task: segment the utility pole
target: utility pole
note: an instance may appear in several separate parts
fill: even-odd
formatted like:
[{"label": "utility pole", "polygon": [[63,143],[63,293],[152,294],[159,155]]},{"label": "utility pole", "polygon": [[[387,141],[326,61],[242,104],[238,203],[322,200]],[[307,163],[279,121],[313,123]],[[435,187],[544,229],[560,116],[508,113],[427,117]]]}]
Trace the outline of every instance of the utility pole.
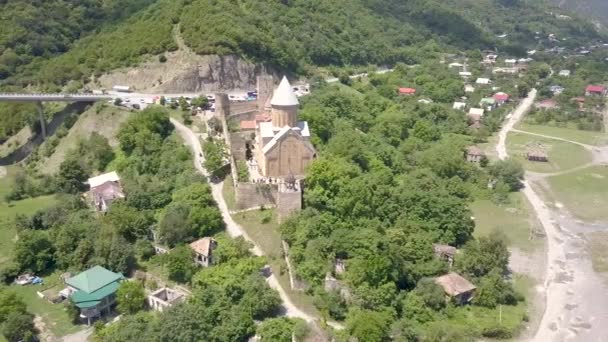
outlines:
[{"label": "utility pole", "polygon": [[38,111],[41,128],[41,131],[43,139],[44,141],[46,138],[46,121],[44,115],[44,110],[41,101],[37,101],[36,104],[36,106]]}]

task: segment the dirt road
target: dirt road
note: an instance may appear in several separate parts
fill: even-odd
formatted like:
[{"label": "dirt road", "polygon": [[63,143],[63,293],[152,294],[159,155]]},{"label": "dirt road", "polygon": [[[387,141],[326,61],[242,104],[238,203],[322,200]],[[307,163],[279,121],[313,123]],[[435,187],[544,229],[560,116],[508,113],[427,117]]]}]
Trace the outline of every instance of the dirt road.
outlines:
[{"label": "dirt road", "polygon": [[[243,236],[245,239],[253,244],[252,253],[259,256],[263,255],[262,251],[259,247],[246,233],[242,227],[233,220],[228,209],[222,193],[223,182],[219,183],[210,183],[212,190],[213,196],[216,201],[221,212],[226,225],[227,232],[233,237]],[[204,158],[199,138],[192,130],[172,118],[171,121],[174,125],[179,133],[193,152],[194,156],[194,165],[201,174],[208,176],[208,173],[202,165]],[[286,292],[280,284],[274,274],[266,278],[270,287],[278,292],[282,301],[286,316],[303,319],[308,322],[312,322],[318,320],[314,317],[304,312],[295,306],[288,296]],[[338,324],[327,323],[339,329],[343,327]]]},{"label": "dirt road", "polygon": [[[553,341],[605,341],[608,334],[608,301],[607,288],[597,274],[593,271],[586,247],[586,242],[575,222],[568,219],[566,215],[549,209],[532,186],[525,180],[523,192],[531,204],[547,236],[547,267],[544,284],[537,289],[545,295],[545,310],[539,326],[532,340],[540,342]],[[532,90],[527,98],[521,103],[501,130],[496,150],[500,159],[508,158],[506,143],[507,135],[531,107],[536,96],[536,90]]]}]

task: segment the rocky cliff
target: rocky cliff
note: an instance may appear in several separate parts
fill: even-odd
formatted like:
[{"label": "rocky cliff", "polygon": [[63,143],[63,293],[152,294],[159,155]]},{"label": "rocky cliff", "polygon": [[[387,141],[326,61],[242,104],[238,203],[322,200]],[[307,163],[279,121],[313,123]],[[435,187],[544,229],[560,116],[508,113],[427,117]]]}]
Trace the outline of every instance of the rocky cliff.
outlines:
[{"label": "rocky cliff", "polygon": [[278,76],[274,70],[267,66],[253,63],[234,55],[220,56],[215,55],[201,56],[181,50],[165,54],[167,61],[160,63],[158,56],[136,67],[114,71],[99,77],[91,87],[102,87],[108,89],[115,85],[123,85],[130,86],[140,92],[169,93],[213,92],[218,91],[243,91],[255,89],[256,83],[256,76],[266,72]]}]

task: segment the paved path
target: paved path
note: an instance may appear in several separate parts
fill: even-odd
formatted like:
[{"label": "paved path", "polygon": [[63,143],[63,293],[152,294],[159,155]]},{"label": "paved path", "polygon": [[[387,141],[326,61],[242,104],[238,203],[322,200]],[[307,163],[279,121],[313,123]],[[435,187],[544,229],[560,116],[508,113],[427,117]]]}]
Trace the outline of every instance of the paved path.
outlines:
[{"label": "paved path", "polygon": [[[573,223],[557,213],[549,209],[528,181],[524,181],[523,193],[531,204],[547,236],[547,267],[544,284],[537,289],[545,295],[545,309],[539,326],[532,340],[540,342],[555,341],[605,341],[608,331],[608,302],[607,289],[597,274],[593,271],[586,249],[586,242]],[[532,90],[527,98],[518,107],[499,133],[499,141],[496,149],[500,159],[508,158],[506,143],[507,135],[530,108],[536,96],[536,90]]]},{"label": "paved path", "polygon": [[[252,253],[258,256],[264,255],[261,248],[248,236],[244,229],[233,220],[228,209],[222,193],[223,182],[218,183],[210,183],[212,190],[213,196],[216,201],[224,219],[228,233],[233,237],[243,236],[248,241],[253,244]],[[199,138],[192,130],[172,118],[171,121],[174,125],[179,133],[193,152],[194,156],[194,165],[199,172],[208,177],[209,175],[202,165],[204,158]],[[314,317],[304,312],[295,306],[288,296],[286,292],[280,284],[274,274],[266,278],[268,285],[278,292],[282,301],[286,316],[303,319],[308,322],[312,322],[318,320]],[[334,323],[327,323],[335,328],[342,329],[341,325]]]}]

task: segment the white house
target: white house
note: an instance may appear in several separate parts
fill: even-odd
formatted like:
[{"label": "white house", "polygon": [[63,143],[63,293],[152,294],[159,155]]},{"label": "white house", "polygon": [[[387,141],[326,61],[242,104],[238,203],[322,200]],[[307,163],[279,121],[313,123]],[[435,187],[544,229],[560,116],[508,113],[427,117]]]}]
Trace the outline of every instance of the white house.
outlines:
[{"label": "white house", "polygon": [[492,81],[490,79],[486,78],[479,78],[476,80],[476,84],[484,85],[488,85],[492,83]]},{"label": "white house", "polygon": [[565,77],[569,77],[571,75],[571,71],[566,69],[564,70],[559,71],[559,76]]},{"label": "white house", "polygon": [[468,84],[467,83],[464,87],[465,94],[466,93],[471,93],[475,91],[475,89],[472,85]]},{"label": "white house", "polygon": [[453,107],[453,109],[458,110],[464,110],[466,107],[466,103],[464,102],[454,102]]},{"label": "white house", "polygon": [[470,72],[459,72],[459,76],[461,76],[461,77],[466,79],[467,78],[472,76],[472,73]]}]

